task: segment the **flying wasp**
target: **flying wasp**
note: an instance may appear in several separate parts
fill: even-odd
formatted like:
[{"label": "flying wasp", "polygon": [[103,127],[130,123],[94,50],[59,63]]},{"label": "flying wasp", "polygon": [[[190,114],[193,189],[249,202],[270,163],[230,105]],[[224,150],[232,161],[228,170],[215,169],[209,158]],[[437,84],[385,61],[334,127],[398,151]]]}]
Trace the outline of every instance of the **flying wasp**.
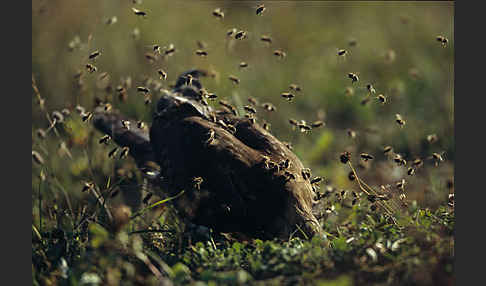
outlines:
[{"label": "flying wasp", "polygon": [[366,87],[370,93],[376,93],[376,91],[372,84],[368,83],[366,86]]},{"label": "flying wasp", "polygon": [[124,128],[128,130],[130,129],[130,121],[126,120],[121,120],[121,123],[123,127]]},{"label": "flying wasp", "polygon": [[205,95],[208,99],[213,100],[217,98],[217,95],[214,93],[206,93]]},{"label": "flying wasp", "polygon": [[204,181],[205,180],[201,177],[194,177],[192,181],[193,185],[194,188],[198,190],[200,190],[201,185]]},{"label": "flying wasp", "polygon": [[290,160],[288,159],[286,159],[284,160],[279,163],[279,167],[282,169],[286,169],[290,168],[291,164]]},{"label": "flying wasp", "polygon": [[61,113],[66,117],[70,116],[71,112],[68,108],[65,108],[61,110]]},{"label": "flying wasp", "polygon": [[402,127],[406,124],[405,120],[403,120],[402,116],[399,114],[395,114],[396,122],[400,125],[398,126]]},{"label": "flying wasp", "polygon": [[281,59],[285,58],[286,57],[286,53],[283,51],[279,49],[275,50],[274,50],[273,54]]},{"label": "flying wasp", "polygon": [[383,149],[383,153],[386,154],[392,151],[394,149],[390,146],[385,146]]},{"label": "flying wasp", "polygon": [[296,176],[292,173],[288,171],[285,171],[284,176],[285,174],[286,180],[286,181],[295,180],[296,178]]},{"label": "flying wasp", "polygon": [[176,52],[176,49],[174,45],[172,44],[170,44],[166,49],[164,52],[164,56],[165,55],[169,56]]},{"label": "flying wasp", "polygon": [[224,17],[224,13],[220,8],[216,8],[216,9],[212,11],[212,15],[218,18],[223,19]]},{"label": "flying wasp", "polygon": [[160,77],[160,79],[168,80],[167,79],[167,74],[164,70],[160,69],[157,71]]},{"label": "flying wasp", "polygon": [[367,161],[373,159],[375,158],[371,155],[366,153],[361,153],[360,156],[364,161]]},{"label": "flying wasp", "polygon": [[251,97],[249,97],[248,100],[249,103],[254,106],[257,106],[257,100],[255,98]]},{"label": "flying wasp", "polygon": [[356,133],[354,130],[350,129],[349,130],[348,128],[347,133],[350,138],[355,139],[357,134]]},{"label": "flying wasp", "polygon": [[129,147],[125,146],[126,147],[123,147],[120,154],[119,159],[123,159],[127,157],[129,153]]},{"label": "flying wasp", "polygon": [[145,93],[149,93],[150,91],[147,87],[139,86],[138,88],[137,86],[137,91]]},{"label": "flying wasp", "polygon": [[307,180],[310,179],[311,175],[311,170],[308,168],[304,168],[305,169],[302,169],[301,173],[303,178],[305,179],[303,180]]},{"label": "flying wasp", "polygon": [[350,171],[348,174],[348,178],[350,181],[354,181],[356,178],[356,177],[353,171]]},{"label": "flying wasp", "polygon": [[62,113],[58,111],[53,111],[52,116],[55,122],[58,123],[58,122],[62,122],[64,121],[64,117]]},{"label": "flying wasp", "polygon": [[409,167],[407,173],[409,176],[413,176],[415,173],[415,169],[413,167]]},{"label": "flying wasp", "polygon": [[85,108],[83,106],[77,105],[75,108],[76,112],[81,115],[85,113]]},{"label": "flying wasp", "polygon": [[152,102],[151,95],[149,94],[145,94],[144,97],[144,104],[147,105],[151,104]]},{"label": "flying wasp", "polygon": [[438,140],[438,136],[435,134],[429,134],[431,135],[427,135],[426,140],[429,141],[427,142],[431,144],[437,141]]},{"label": "flying wasp", "polygon": [[270,157],[266,156],[267,155],[262,155],[262,162],[261,162],[265,167],[265,169],[270,169],[269,162],[270,164],[271,160]]},{"label": "flying wasp", "polygon": [[240,40],[245,39],[247,36],[247,32],[242,30],[238,31],[235,35],[235,39]]},{"label": "flying wasp", "polygon": [[229,29],[226,34],[228,37],[231,37],[232,35],[237,33],[237,29],[235,28],[231,28],[233,29]]},{"label": "flying wasp", "polygon": [[302,133],[306,132],[310,132],[312,128],[311,126],[307,125],[307,124],[303,119],[297,126],[298,128],[299,126],[299,128]]},{"label": "flying wasp", "polygon": [[47,134],[46,133],[43,129],[37,129],[36,131],[36,135],[41,139],[45,139]]},{"label": "flying wasp", "polygon": [[106,25],[111,25],[117,23],[118,20],[116,16],[114,16],[112,17],[107,19],[105,22]]},{"label": "flying wasp", "polygon": [[99,144],[104,144],[108,145],[108,143],[111,139],[111,136],[109,135],[105,135],[99,139]]},{"label": "flying wasp", "polygon": [[97,57],[101,55],[101,52],[97,50],[93,52],[89,55],[89,59],[92,60],[96,59]]},{"label": "flying wasp", "polygon": [[44,164],[44,160],[42,156],[36,151],[32,150],[32,157],[35,162],[40,165],[43,165]]},{"label": "flying wasp", "polygon": [[262,15],[263,13],[266,9],[264,5],[265,4],[261,4],[257,6],[256,11],[256,15]]},{"label": "flying wasp", "polygon": [[268,131],[270,131],[270,128],[271,124],[265,121],[264,121],[262,125],[263,129],[264,129]]},{"label": "flying wasp", "polygon": [[423,164],[423,163],[422,159],[418,158],[413,161],[413,165],[418,168],[419,166],[420,168]]},{"label": "flying wasp", "polygon": [[293,119],[289,119],[289,122],[291,125],[298,126],[299,123],[295,120]]},{"label": "flying wasp", "polygon": [[92,73],[97,71],[97,67],[93,65],[88,63],[87,65],[86,63],[86,68],[90,74],[91,73]]},{"label": "flying wasp", "polygon": [[436,37],[436,40],[442,44],[442,46],[446,47],[445,46],[447,45],[448,41],[449,40],[445,37],[440,35]]},{"label": "flying wasp", "polygon": [[340,159],[341,163],[346,164],[349,160],[350,162],[351,157],[351,153],[347,151],[344,152],[340,154]]},{"label": "flying wasp", "polygon": [[406,183],[405,179],[403,179],[401,180],[397,182],[396,182],[395,186],[399,189],[403,190]]},{"label": "flying wasp", "polygon": [[236,129],[233,125],[229,124],[227,124],[226,127],[230,133],[234,134],[234,132],[235,134],[237,130]]},{"label": "flying wasp", "polygon": [[161,49],[160,45],[156,44],[154,46],[153,44],[152,50],[153,48],[154,55],[161,54]]},{"label": "flying wasp", "polygon": [[152,193],[148,193],[143,199],[143,203],[145,204],[149,204],[148,203],[150,199],[153,195]]},{"label": "flying wasp", "polygon": [[125,102],[127,99],[128,95],[125,88],[123,86],[119,85],[120,86],[117,86],[116,90],[118,93],[118,98],[121,100],[119,101]]},{"label": "flying wasp", "polygon": [[322,121],[313,121],[315,122],[311,123],[311,127],[313,128],[317,128],[320,127],[325,126],[325,123]]},{"label": "flying wasp", "polygon": [[294,83],[293,83],[289,85],[289,89],[299,92],[302,91],[301,87],[298,85]]},{"label": "flying wasp", "polygon": [[151,53],[148,52],[144,54],[145,58],[151,63],[155,62],[158,59]]},{"label": "flying wasp", "polygon": [[87,112],[82,115],[82,120],[83,122],[87,122],[87,121],[91,120],[91,119],[93,115],[91,112]]},{"label": "flying wasp", "polygon": [[450,207],[454,207],[454,193],[452,193],[448,195],[448,206]]},{"label": "flying wasp", "polygon": [[256,112],[256,109],[251,106],[247,105],[245,107],[244,105],[244,110],[251,114],[256,114],[257,110]]},{"label": "flying wasp", "polygon": [[359,79],[357,75],[353,73],[348,73],[348,77],[352,80],[352,83],[357,82]]},{"label": "flying wasp", "polygon": [[133,8],[131,8],[135,15],[144,17],[148,14],[146,12],[142,11],[132,7]]},{"label": "flying wasp", "polygon": [[206,51],[199,49],[195,51],[195,54],[202,57],[206,57],[208,55],[207,51]]},{"label": "flying wasp", "polygon": [[240,82],[240,81],[236,76],[230,75],[228,78],[235,84],[239,84]]},{"label": "flying wasp", "polygon": [[379,94],[377,97],[378,100],[383,104],[385,104],[387,100],[386,101],[386,97],[382,94]]},{"label": "flying wasp", "polygon": [[432,155],[433,160],[434,158],[434,162],[435,166],[438,166],[441,162],[445,161],[444,160],[442,156],[442,154],[436,153],[434,152]]},{"label": "flying wasp", "polygon": [[107,112],[111,111],[112,109],[112,105],[110,103],[106,103],[104,106],[104,110]]},{"label": "flying wasp", "polygon": [[215,137],[215,131],[212,129],[211,128],[208,132],[208,134],[209,138],[204,142],[208,145],[209,145],[214,141]]},{"label": "flying wasp", "polygon": [[348,52],[344,49],[339,49],[338,51],[338,55],[341,56],[345,56],[347,53]]},{"label": "flying wasp", "polygon": [[260,40],[267,43],[268,45],[272,43],[272,38],[270,36],[266,35],[262,35],[260,38]]},{"label": "flying wasp", "polygon": [[312,184],[316,184],[320,183],[323,179],[322,177],[317,177],[313,178],[310,182]]},{"label": "flying wasp", "polygon": [[395,164],[396,162],[398,166],[405,166],[407,163],[408,162],[404,159],[403,158],[400,154],[396,154],[393,160],[394,160]]},{"label": "flying wasp", "polygon": [[93,189],[95,185],[94,184],[93,182],[84,182],[83,186],[82,191],[83,192]]},{"label": "flying wasp", "polygon": [[118,147],[115,147],[115,148],[111,150],[108,154],[109,159],[110,158],[113,158],[116,154],[118,150]]},{"label": "flying wasp", "polygon": [[269,170],[273,172],[278,172],[276,173],[280,172],[280,168],[278,164],[274,162],[270,161],[268,164],[269,166]]},{"label": "flying wasp", "polygon": [[282,97],[288,100],[289,102],[293,100],[292,99],[296,96],[295,95],[289,92],[283,92],[282,94],[281,92],[281,97]]},{"label": "flying wasp", "polygon": [[262,106],[265,110],[270,111],[275,111],[276,109],[276,108],[273,104],[269,103],[263,103]]}]

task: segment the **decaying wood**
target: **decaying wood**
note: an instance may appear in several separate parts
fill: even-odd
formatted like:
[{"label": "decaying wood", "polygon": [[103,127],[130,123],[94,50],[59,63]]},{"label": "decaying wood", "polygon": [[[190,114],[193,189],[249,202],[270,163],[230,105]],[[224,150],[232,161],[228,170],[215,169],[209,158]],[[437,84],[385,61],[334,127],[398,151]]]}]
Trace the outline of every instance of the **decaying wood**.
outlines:
[{"label": "decaying wood", "polygon": [[[115,112],[107,113],[100,109],[95,110],[94,125],[101,131],[111,136],[118,145],[130,147],[130,153],[135,159],[139,167],[143,168],[155,162],[160,166],[161,183],[163,191],[172,196],[185,189],[185,194],[173,201],[176,208],[184,218],[196,224],[210,227],[219,232],[240,232],[252,237],[269,238],[277,237],[287,238],[299,227],[308,237],[321,232],[321,227],[312,212],[313,192],[309,180],[302,177],[303,164],[292,151],[257,123],[252,122],[247,118],[240,118],[229,112],[217,111],[203,104],[199,90],[201,86],[198,78],[205,73],[198,71],[191,71],[180,76],[172,95],[165,95],[159,100],[150,133],[145,130],[139,130],[133,120],[129,131],[120,124],[123,116]],[[191,86],[187,86],[182,78],[191,73],[193,81]]]},{"label": "decaying wood", "polygon": [[[120,146],[125,147],[129,147],[129,153],[136,161],[138,166],[142,167],[150,162],[155,162],[154,155],[152,148],[152,144],[150,142],[148,129],[141,129],[137,127],[137,122],[121,115],[116,111],[104,112],[102,107],[95,108],[93,119],[93,123],[96,128],[102,132],[111,136],[112,139]],[[129,121],[129,129],[123,126],[122,121]]]}]

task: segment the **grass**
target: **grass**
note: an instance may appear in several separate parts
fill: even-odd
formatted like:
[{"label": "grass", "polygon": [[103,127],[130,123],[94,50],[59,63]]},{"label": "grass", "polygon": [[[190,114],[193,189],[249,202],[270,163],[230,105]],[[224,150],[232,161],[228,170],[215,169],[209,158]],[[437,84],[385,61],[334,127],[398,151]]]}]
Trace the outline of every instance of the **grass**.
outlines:
[{"label": "grass", "polygon": [[[266,2],[267,10],[260,16],[255,15],[256,2],[198,2],[144,1],[140,4],[111,1],[69,1],[32,1],[32,60],[33,82],[32,113],[32,150],[40,154],[42,162],[32,162],[32,271],[34,285],[158,285],[160,279],[178,285],[451,285],[454,281],[454,159],[454,59],[453,3],[329,2]],[[292,144],[294,151],[315,176],[324,177],[319,190],[318,212],[325,235],[304,240],[294,236],[282,241],[249,240],[237,234],[221,234],[196,228],[190,230],[177,215],[164,191],[145,180],[132,159],[109,159],[108,154],[116,145],[97,143],[102,135],[75,110],[78,104],[90,112],[98,101],[109,102],[126,115],[149,124],[159,92],[152,92],[152,104],[146,105],[136,86],[147,86],[154,90],[168,87],[179,73],[195,67],[216,71],[216,77],[202,79],[203,86],[242,111],[250,95],[260,103],[269,102],[276,106],[276,113],[257,108],[257,122],[269,122],[274,136]],[[156,42],[162,47],[174,44],[177,52],[167,59],[150,62],[144,56]],[[291,118],[308,122],[323,120],[327,125],[302,134],[287,122]],[[383,105],[373,97],[365,106],[361,103],[368,93],[365,85],[369,83],[388,100]],[[303,88],[290,103],[279,96],[294,82]],[[230,40],[225,33],[233,27],[249,32],[245,40]],[[198,40],[206,44],[207,58],[195,55]],[[416,158],[424,160],[413,176],[406,174]],[[115,89],[125,83],[128,100],[121,101]],[[71,113],[55,123],[53,112],[68,109]],[[351,152],[351,162],[342,165],[338,156],[345,151]],[[217,19],[210,14],[218,6],[226,13],[224,19]],[[392,159],[399,153],[408,163],[401,167]],[[258,40],[263,33],[273,37],[269,46]],[[131,6],[148,13],[145,18],[134,16]],[[275,49],[286,51],[286,58],[280,59],[272,54]],[[158,68],[168,72],[168,81],[159,80]],[[439,34],[450,39],[445,47],[436,41]],[[394,121],[397,113],[407,122],[402,128]],[[360,159],[359,153],[370,153],[374,158],[366,162]],[[432,153],[443,154],[444,161],[436,165]],[[360,80],[354,83],[346,76],[351,72],[358,74]],[[240,78],[240,85],[230,83],[229,74]],[[98,70],[87,74],[85,66],[89,62]],[[102,52],[94,61],[87,58],[95,50]],[[117,23],[106,25],[105,19],[117,16]],[[346,59],[337,55],[338,49],[347,49]],[[393,146],[389,155],[383,153],[383,146]],[[427,135],[437,134],[437,141],[427,141]],[[98,78],[102,72],[109,72],[106,80]],[[349,129],[356,131],[355,139],[348,135]],[[249,66],[243,69],[238,66],[242,60]],[[396,186],[403,178],[405,182],[403,189]],[[80,77],[74,77],[78,70],[85,71]],[[349,44],[352,38],[358,43],[354,46]],[[39,128],[47,134],[39,137]],[[91,187],[83,191],[86,181]],[[135,28],[140,35],[132,37]],[[351,171],[355,180],[348,179]]]}]

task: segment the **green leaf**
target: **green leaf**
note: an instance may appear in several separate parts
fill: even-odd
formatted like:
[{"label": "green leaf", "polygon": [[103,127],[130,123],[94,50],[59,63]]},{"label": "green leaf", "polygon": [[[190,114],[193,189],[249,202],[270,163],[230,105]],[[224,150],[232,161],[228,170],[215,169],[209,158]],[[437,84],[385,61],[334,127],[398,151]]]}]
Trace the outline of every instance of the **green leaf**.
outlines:
[{"label": "green leaf", "polygon": [[349,250],[349,246],[346,242],[346,238],[344,237],[340,237],[335,239],[332,241],[332,246],[335,250],[339,251],[343,251],[344,252]]},{"label": "green leaf", "polygon": [[320,280],[316,281],[316,285],[321,286],[349,286],[353,285],[353,281],[352,281],[351,277],[350,277],[346,275],[343,275],[333,280]]},{"label": "green leaf", "polygon": [[141,215],[146,211],[154,207],[165,203],[175,199],[179,197],[184,194],[185,190],[182,190],[181,192],[174,196],[158,201],[143,209],[134,214],[130,219],[133,219]]},{"label": "green leaf", "polygon": [[184,264],[179,262],[172,267],[173,274],[172,272],[172,277],[175,281],[180,283],[189,277],[191,272],[189,268]]},{"label": "green leaf", "polygon": [[234,242],[232,246],[232,248],[237,252],[235,253],[239,253],[240,252],[242,248],[242,244],[238,242]]},{"label": "green leaf", "polygon": [[89,225],[89,231],[91,235],[91,244],[93,248],[97,248],[103,244],[109,237],[109,232],[104,228],[100,225],[95,223],[93,223]]}]

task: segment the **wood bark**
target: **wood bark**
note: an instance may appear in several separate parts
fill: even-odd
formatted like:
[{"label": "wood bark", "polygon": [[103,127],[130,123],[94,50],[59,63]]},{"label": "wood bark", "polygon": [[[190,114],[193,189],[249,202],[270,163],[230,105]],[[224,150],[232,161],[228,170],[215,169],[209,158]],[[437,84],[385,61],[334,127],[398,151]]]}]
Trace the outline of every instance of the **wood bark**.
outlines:
[{"label": "wood bark", "polygon": [[196,224],[206,226],[220,232],[239,232],[251,237],[265,238],[269,239],[277,237],[286,239],[292,234],[310,237],[322,231],[318,222],[312,212],[313,192],[309,179],[304,179],[302,173],[303,165],[297,156],[284,144],[257,123],[247,118],[238,117],[226,110],[215,110],[203,104],[200,92],[199,74],[193,72],[196,82],[195,86],[187,86],[182,79],[187,73],[180,77],[172,95],[165,95],[160,100],[150,131],[137,128],[133,119],[129,131],[121,125],[121,120],[130,120],[114,111],[109,113],[97,108],[94,117],[94,124],[97,129],[112,136],[115,142],[121,146],[128,146],[132,155],[140,168],[153,168],[154,161],[160,169],[160,184],[166,195],[173,196],[184,190],[185,193],[172,202],[182,217]]}]

